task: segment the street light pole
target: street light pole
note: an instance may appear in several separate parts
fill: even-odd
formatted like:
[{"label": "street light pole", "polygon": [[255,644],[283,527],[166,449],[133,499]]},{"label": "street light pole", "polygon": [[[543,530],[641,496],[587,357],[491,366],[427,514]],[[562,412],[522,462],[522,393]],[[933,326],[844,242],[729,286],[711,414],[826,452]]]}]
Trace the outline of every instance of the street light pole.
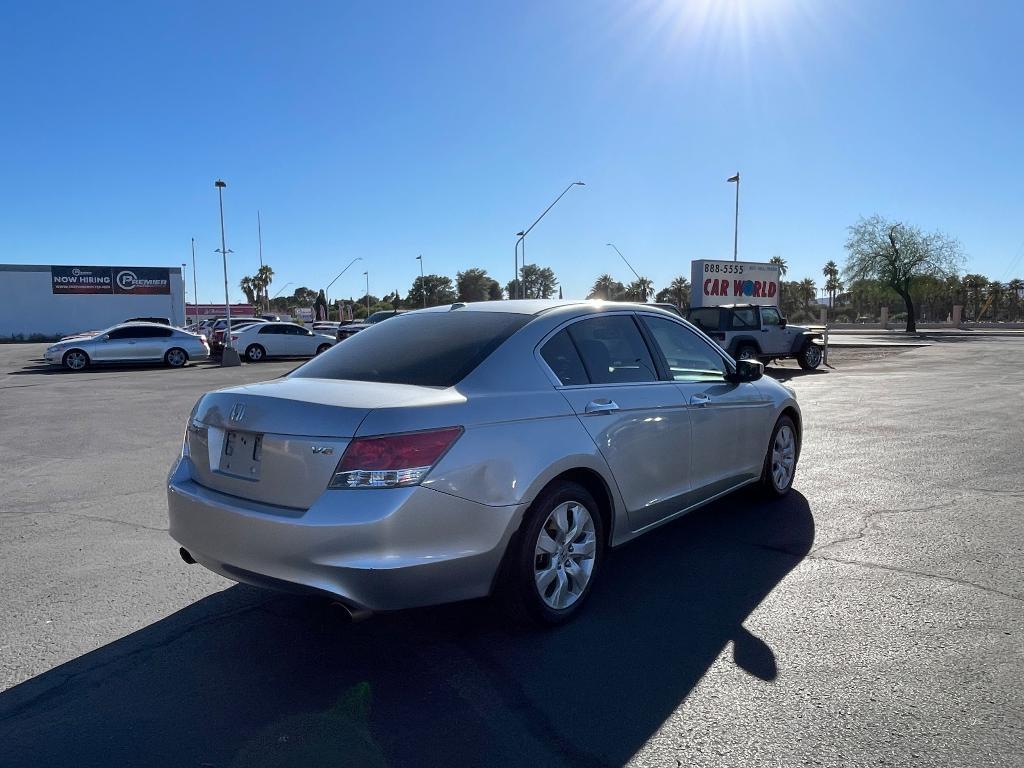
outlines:
[{"label": "street light pole", "polygon": [[226,322],[224,338],[224,345],[221,362],[221,366],[240,366],[240,361],[237,351],[232,347],[230,305],[228,287],[227,264],[227,255],[230,251],[226,247],[226,242],[223,207],[223,190],[227,184],[218,178],[214,185],[218,189],[222,243],[221,253],[223,258]]},{"label": "street light pole", "polygon": [[366,303],[367,319],[369,316],[370,301],[369,298],[369,287],[368,270],[363,274],[366,278],[366,296],[365,294]]},{"label": "street light pole", "polygon": [[420,262],[421,278],[421,286],[422,302],[423,308],[426,308],[426,296],[424,276],[423,258],[422,254],[417,256],[417,260]]},{"label": "street light pole", "polygon": [[585,183],[581,181],[575,181],[567,186],[565,190],[548,206],[528,228],[517,234],[518,237],[516,253],[517,254],[516,269],[513,286],[516,287],[518,293],[523,293],[519,284],[518,244],[522,242],[523,258],[523,265],[525,268],[525,237],[569,190],[575,186],[585,186]]},{"label": "street light pole", "polygon": [[[329,289],[355,262],[362,260],[361,257],[355,257],[326,287],[324,290],[325,294],[325,301],[328,305],[328,316],[329,314]],[[340,322],[340,315],[339,320]]]},{"label": "street light pole", "polygon": [[640,276],[620,251],[615,244],[611,243],[607,243],[606,245],[611,247],[617,252],[621,259],[625,262],[627,266],[633,273],[638,281],[641,279]]},{"label": "street light pole", "polygon": [[[191,238],[193,268],[194,290],[194,305],[199,305],[198,299],[197,278],[196,271],[195,248],[195,237]],[[198,310],[196,306],[196,315],[198,320]]]},{"label": "street light pole", "polygon": [[736,183],[735,206],[734,231],[734,261],[737,261],[738,251],[738,218],[739,202],[740,180],[740,174],[738,171],[735,175],[727,179],[727,182]]},{"label": "street light pole", "polygon": [[261,225],[261,221],[260,212],[258,209],[257,213],[258,223],[258,233],[259,253],[259,257],[261,268],[264,266],[262,255],[262,244]]}]

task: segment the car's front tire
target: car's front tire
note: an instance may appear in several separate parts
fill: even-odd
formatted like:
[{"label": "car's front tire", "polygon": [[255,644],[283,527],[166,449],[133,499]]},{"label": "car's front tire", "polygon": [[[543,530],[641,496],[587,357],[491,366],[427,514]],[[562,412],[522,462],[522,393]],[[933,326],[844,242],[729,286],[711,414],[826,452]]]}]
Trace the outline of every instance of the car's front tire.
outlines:
[{"label": "car's front tire", "polygon": [[266,355],[265,349],[258,344],[251,344],[245,351],[246,358],[252,363],[259,362],[265,359]]},{"label": "car's front tire", "polygon": [[819,367],[822,361],[822,348],[812,341],[808,341],[798,355],[797,359],[801,368],[805,370],[813,370]]},{"label": "car's front tire", "polygon": [[790,491],[795,475],[800,448],[798,431],[792,418],[784,414],[778,420],[773,430],[765,458],[760,482],[763,490],[769,497],[783,497]]},{"label": "car's front tire", "polygon": [[500,594],[506,610],[518,622],[548,625],[556,625],[568,621],[580,611],[589,594],[603,562],[604,550],[604,527],[597,503],[587,489],[576,483],[560,481],[548,486],[531,505],[511,546]]},{"label": "car's front tire", "polygon": [[88,354],[79,349],[71,349],[64,354],[62,360],[62,364],[65,369],[74,372],[79,372],[84,370],[89,366],[90,362]]},{"label": "car's front tire", "polygon": [[316,351],[316,355],[319,355],[325,352],[331,348],[331,345],[326,343],[317,347]]},{"label": "car's front tire", "polygon": [[758,351],[756,346],[749,344],[742,344],[737,348],[735,358],[737,360],[758,360]]}]

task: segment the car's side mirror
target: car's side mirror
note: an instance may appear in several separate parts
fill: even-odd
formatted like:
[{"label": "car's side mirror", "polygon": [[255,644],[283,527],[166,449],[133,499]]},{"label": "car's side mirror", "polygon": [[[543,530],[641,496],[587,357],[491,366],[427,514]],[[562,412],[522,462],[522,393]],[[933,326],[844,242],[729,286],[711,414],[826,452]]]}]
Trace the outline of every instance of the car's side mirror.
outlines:
[{"label": "car's side mirror", "polygon": [[780,326],[781,328],[785,328],[787,324],[787,319],[783,317],[783,318],[780,319]]},{"label": "car's side mirror", "polygon": [[739,383],[752,382],[762,378],[764,369],[763,364],[755,360],[737,360],[735,371],[727,374],[726,379],[732,383]]},{"label": "car's side mirror", "polygon": [[109,335],[104,334],[106,335],[100,336],[100,340],[104,342],[108,342],[110,339]]}]

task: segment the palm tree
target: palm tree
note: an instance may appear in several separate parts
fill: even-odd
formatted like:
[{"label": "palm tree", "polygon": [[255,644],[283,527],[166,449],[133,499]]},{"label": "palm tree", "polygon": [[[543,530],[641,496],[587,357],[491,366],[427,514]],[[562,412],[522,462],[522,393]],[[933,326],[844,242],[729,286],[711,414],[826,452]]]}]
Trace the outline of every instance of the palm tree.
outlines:
[{"label": "palm tree", "polygon": [[248,276],[244,276],[240,281],[239,285],[246,297],[249,304],[256,304],[256,285],[253,277]]},{"label": "palm tree", "polygon": [[798,292],[803,307],[806,311],[811,312],[810,307],[816,296],[816,285],[812,278],[806,278],[799,283]]},{"label": "palm tree", "polygon": [[779,266],[780,277],[784,277],[787,273],[788,267],[786,260],[782,257],[777,255],[770,258],[769,263]]},{"label": "palm tree", "polygon": [[966,299],[970,304],[973,310],[972,315],[972,319],[977,320],[980,313],[983,294],[989,282],[985,276],[978,274],[967,274],[962,279],[962,285]]},{"label": "palm tree", "polygon": [[626,289],[626,295],[630,300],[638,302],[647,302],[654,293],[654,288],[653,283],[649,278],[641,277],[631,283]]},{"label": "palm tree", "polygon": [[682,276],[678,276],[672,280],[669,286],[658,292],[656,296],[656,301],[663,303],[671,303],[681,309],[690,304],[690,285],[688,279]]},{"label": "palm tree", "polygon": [[1024,281],[1019,278],[1015,278],[1007,283],[1007,289],[1010,295],[1010,305],[1013,309],[1013,313],[1009,320],[1020,320],[1020,309],[1024,295]]},{"label": "palm tree", "polygon": [[835,262],[830,260],[823,269],[823,274],[826,278],[826,282],[824,288],[829,296],[829,308],[833,308],[836,293],[842,291],[843,284],[839,277],[840,273],[839,269]]},{"label": "palm tree", "polygon": [[254,288],[256,289],[256,297],[260,302],[262,307],[269,304],[269,299],[268,292],[274,276],[274,270],[270,266],[265,264],[258,269],[256,275],[253,279]]},{"label": "palm tree", "polygon": [[589,298],[594,298],[606,300],[615,300],[619,299],[624,289],[621,283],[617,281],[607,273],[598,277],[590,291]]}]

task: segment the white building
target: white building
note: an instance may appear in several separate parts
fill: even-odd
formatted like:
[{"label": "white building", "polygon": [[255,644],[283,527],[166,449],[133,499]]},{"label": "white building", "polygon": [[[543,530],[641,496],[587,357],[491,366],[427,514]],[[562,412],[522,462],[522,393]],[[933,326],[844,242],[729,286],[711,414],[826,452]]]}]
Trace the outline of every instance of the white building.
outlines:
[{"label": "white building", "polygon": [[63,265],[22,265],[0,264],[0,336],[41,334],[52,336],[108,327],[133,317],[156,317],[169,319],[172,324],[183,325],[185,321],[183,276],[180,267],[67,266]]}]

